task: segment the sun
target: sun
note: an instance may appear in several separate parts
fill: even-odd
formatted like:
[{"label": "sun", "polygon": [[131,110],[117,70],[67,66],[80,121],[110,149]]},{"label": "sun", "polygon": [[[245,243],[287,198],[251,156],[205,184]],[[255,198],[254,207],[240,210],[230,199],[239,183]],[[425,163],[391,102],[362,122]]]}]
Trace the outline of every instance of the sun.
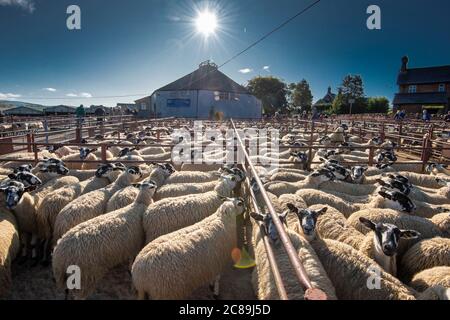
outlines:
[{"label": "sun", "polygon": [[198,32],[202,34],[206,37],[210,36],[210,35],[214,34],[217,28],[217,18],[215,14],[211,12],[207,11],[204,11],[199,13],[195,21],[196,27]]}]

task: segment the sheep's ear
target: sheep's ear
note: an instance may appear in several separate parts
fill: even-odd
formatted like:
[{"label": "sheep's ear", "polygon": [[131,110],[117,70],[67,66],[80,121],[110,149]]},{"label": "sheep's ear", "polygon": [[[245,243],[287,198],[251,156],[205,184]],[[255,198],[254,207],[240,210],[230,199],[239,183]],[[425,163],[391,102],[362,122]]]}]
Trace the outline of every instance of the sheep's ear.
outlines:
[{"label": "sheep's ear", "polygon": [[23,191],[24,192],[30,192],[36,190],[37,186],[31,185],[26,187],[25,187]]},{"label": "sheep's ear", "polygon": [[298,213],[299,211],[297,207],[293,204],[292,203],[288,203],[287,206],[289,210],[295,213]]},{"label": "sheep's ear", "polygon": [[8,174],[8,178],[12,180],[15,180],[17,177],[18,176],[14,173],[10,173],[12,174]]},{"label": "sheep's ear", "polygon": [[279,214],[279,218],[283,224],[284,223],[286,222],[286,218],[289,212],[288,210],[284,211],[283,213]]},{"label": "sheep's ear", "polygon": [[251,212],[250,215],[254,220],[258,221],[262,221],[264,220],[264,216],[261,214],[255,212]]},{"label": "sheep's ear", "polygon": [[419,237],[420,237],[421,234],[418,232],[414,230],[401,230],[401,232],[400,237],[404,239],[415,239]]},{"label": "sheep's ear", "polygon": [[376,227],[376,225],[371,221],[370,220],[363,217],[360,217],[359,220],[364,226],[374,231],[375,231]]},{"label": "sheep's ear", "polygon": [[139,183],[135,183],[137,184],[132,184],[132,186],[136,188],[140,188],[141,186],[141,184]]},{"label": "sheep's ear", "polygon": [[387,184],[384,180],[380,179],[376,179],[376,182],[382,186],[386,186]]},{"label": "sheep's ear", "polygon": [[227,202],[228,198],[223,196],[219,195],[220,199],[225,202],[226,200]]},{"label": "sheep's ear", "polygon": [[319,216],[327,212],[328,208],[329,207],[323,207],[323,208],[317,211],[316,210],[316,215]]}]

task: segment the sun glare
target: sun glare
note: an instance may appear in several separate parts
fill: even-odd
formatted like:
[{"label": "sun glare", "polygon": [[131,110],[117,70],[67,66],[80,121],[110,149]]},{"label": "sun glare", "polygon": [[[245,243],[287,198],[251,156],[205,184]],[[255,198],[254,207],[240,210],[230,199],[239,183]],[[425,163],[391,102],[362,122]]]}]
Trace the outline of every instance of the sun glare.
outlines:
[{"label": "sun glare", "polygon": [[205,12],[200,12],[197,17],[195,22],[196,24],[197,31],[207,37],[215,33],[215,31],[217,27],[217,18],[215,14],[208,11],[203,11]]}]

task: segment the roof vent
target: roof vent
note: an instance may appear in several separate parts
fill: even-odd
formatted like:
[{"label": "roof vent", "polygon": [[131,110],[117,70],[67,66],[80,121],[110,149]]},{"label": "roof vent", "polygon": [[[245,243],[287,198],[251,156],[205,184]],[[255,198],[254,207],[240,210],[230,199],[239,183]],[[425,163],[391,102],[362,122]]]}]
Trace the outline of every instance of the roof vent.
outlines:
[{"label": "roof vent", "polygon": [[211,60],[207,60],[205,61],[201,63],[200,62],[199,69],[205,68],[218,69],[218,65],[213,62],[209,61]]}]

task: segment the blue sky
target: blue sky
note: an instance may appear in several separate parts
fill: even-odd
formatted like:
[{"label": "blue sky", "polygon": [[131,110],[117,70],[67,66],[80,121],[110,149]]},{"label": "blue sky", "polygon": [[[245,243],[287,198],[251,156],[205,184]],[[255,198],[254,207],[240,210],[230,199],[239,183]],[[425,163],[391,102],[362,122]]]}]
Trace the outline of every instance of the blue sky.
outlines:
[{"label": "blue sky", "polygon": [[[314,0],[231,0],[209,1],[143,0],[0,0],[0,100],[7,98],[50,105],[62,104],[77,105],[103,104],[111,106],[119,102],[131,102],[140,97],[102,98],[97,97],[137,94],[150,94],[156,89],[196,69],[201,61],[212,58],[219,65]],[[291,82],[305,78],[310,82],[315,101],[323,96],[330,85],[334,92],[344,76],[349,73],[363,75],[367,96],[387,96],[391,101],[396,88],[395,83],[401,57],[406,54],[410,57],[410,66],[450,65],[450,2],[446,0],[322,0],[318,5],[240,57],[223,67],[222,71],[241,85],[254,76],[270,74]],[[198,11],[207,7],[217,15],[220,27],[215,36],[206,39],[197,33],[193,22]],[[380,5],[382,14],[382,30],[369,31],[366,27],[367,7],[373,4]],[[80,5],[82,30],[70,31],[66,28],[66,8],[72,4]],[[250,68],[248,73],[239,72]]]}]

